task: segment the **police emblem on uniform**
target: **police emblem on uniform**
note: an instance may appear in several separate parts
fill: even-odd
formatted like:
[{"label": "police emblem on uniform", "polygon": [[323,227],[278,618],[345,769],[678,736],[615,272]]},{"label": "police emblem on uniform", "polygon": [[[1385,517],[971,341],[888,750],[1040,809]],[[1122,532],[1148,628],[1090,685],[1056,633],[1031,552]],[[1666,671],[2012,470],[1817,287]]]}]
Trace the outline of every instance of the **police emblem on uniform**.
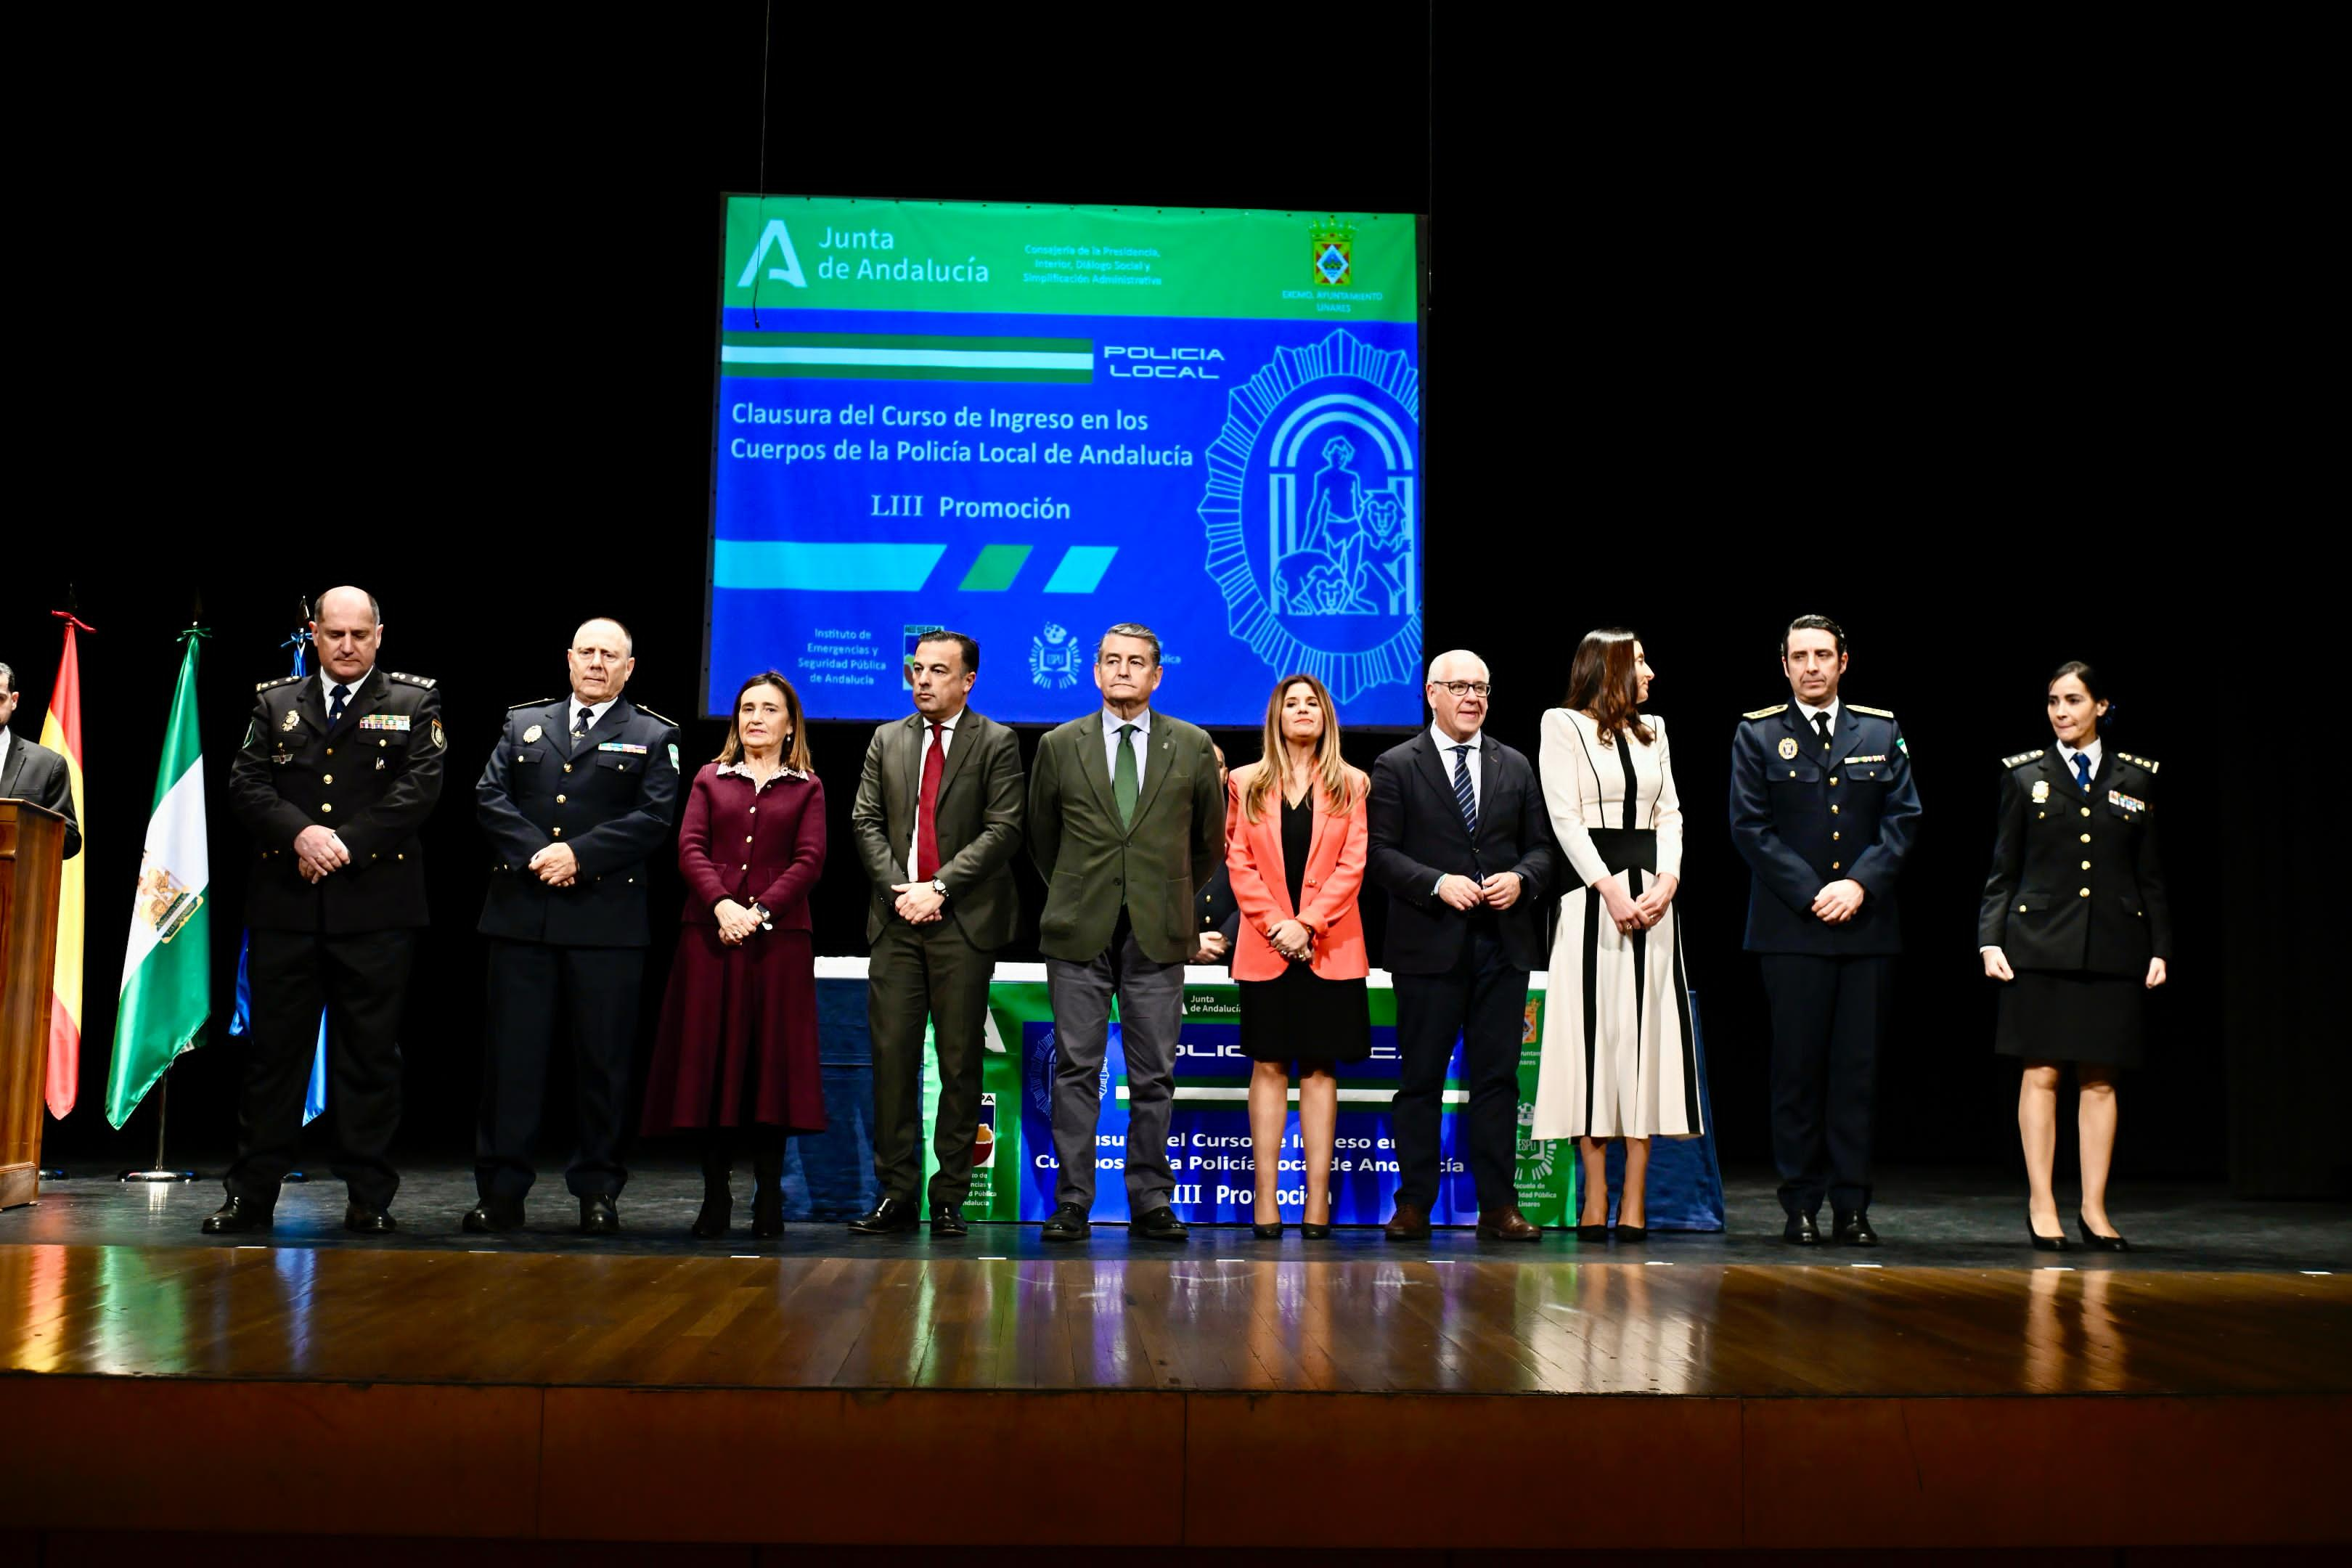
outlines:
[{"label": "police emblem on uniform", "polygon": [[1029,665],[1034,684],[1047,689],[1067,689],[1076,684],[1080,664],[1080,646],[1073,640],[1068,629],[1055,623],[1049,623],[1033,641]]},{"label": "police emblem on uniform", "polygon": [[1793,760],[1798,754],[1798,744],[1794,737],[1782,737],[1778,745],[1779,755],[1784,760]]},{"label": "police emblem on uniform", "polygon": [[281,726],[282,731],[290,732],[296,729],[299,721],[298,710],[289,708],[284,717]]},{"label": "police emblem on uniform", "polygon": [[535,743],[542,738],[543,731],[541,725],[533,724],[525,731],[521,738],[525,743]]},{"label": "police emblem on uniform", "polygon": [[1207,533],[1205,569],[1227,599],[1229,631],[1271,670],[1318,669],[1341,702],[1386,684],[1412,684],[1421,674],[1419,373],[1402,350],[1378,350],[1343,328],[1307,346],[1286,346],[1229,396],[1225,422],[1207,452],[1210,473],[1198,510]]},{"label": "police emblem on uniform", "polygon": [[2032,802],[2036,804],[2046,803],[2052,791],[2048,780],[2036,780],[2031,793]]}]

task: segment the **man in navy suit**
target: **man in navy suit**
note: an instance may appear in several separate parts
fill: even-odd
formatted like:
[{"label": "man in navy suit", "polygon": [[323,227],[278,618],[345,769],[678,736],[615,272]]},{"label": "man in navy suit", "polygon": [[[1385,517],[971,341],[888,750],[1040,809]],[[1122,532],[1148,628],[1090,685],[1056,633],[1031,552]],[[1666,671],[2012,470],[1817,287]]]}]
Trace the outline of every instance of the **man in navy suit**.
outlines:
[{"label": "man in navy suit", "polygon": [[1427,1237],[1440,1188],[1440,1109],[1447,1066],[1460,1037],[1470,1086],[1464,1127],[1484,1238],[1534,1242],[1541,1231],[1519,1213],[1515,1184],[1519,1060],[1529,972],[1545,961],[1543,905],[1555,872],[1546,804],[1534,768],[1524,755],[1482,733],[1492,691],[1487,668],[1475,654],[1456,649],[1432,661],[1425,689],[1433,725],[1376,760],[1370,786],[1368,876],[1389,896],[1384,962],[1393,979],[1402,1079],[1392,1110],[1402,1180],[1387,1236],[1401,1240]]},{"label": "man in navy suit", "polygon": [[64,758],[10,732],[6,727],[20,700],[12,667],[0,662],[0,798],[26,799],[63,816],[65,829],[63,858],[71,858],[80,851],[81,840],[70,790],[69,775]]},{"label": "man in navy suit", "polygon": [[1832,1205],[1837,1241],[1868,1247],[1878,1239],[1867,1218],[1875,1063],[1886,1020],[1894,955],[1901,949],[1895,885],[1916,833],[1921,810],[1901,731],[1891,711],[1842,702],[1838,687],[1849,660],[1843,629],[1824,616],[1801,616],[1784,633],[1781,663],[1795,700],[1748,712],[1736,733],[1731,769],[1730,825],[1734,841],[1753,874],[1744,947],[1759,956],[1772,1018],[1773,1143],[1788,1242],[1818,1243],[1817,1214],[1825,1194]]}]

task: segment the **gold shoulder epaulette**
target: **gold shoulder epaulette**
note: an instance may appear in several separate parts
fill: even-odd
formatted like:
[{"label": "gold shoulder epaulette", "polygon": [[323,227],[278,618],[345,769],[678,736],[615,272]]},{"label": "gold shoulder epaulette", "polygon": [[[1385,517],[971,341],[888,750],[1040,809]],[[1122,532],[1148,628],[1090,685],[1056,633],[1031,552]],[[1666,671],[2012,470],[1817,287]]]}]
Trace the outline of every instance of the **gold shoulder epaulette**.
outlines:
[{"label": "gold shoulder epaulette", "polygon": [[544,699],[510,705],[508,711],[511,712],[531,708],[541,708],[548,706],[555,702],[558,699]]},{"label": "gold shoulder epaulette", "polygon": [[1790,704],[1782,703],[1746,712],[1743,716],[1744,720],[1754,721],[1767,718],[1784,712]]},{"label": "gold shoulder epaulette", "polygon": [[2132,763],[2153,774],[2158,772],[2159,764],[2156,762],[2135,754],[2118,751],[2116,754],[2120,760]]},{"label": "gold shoulder epaulette", "polygon": [[432,689],[437,684],[434,679],[398,671],[387,671],[388,679],[424,689]]},{"label": "gold shoulder epaulette", "polygon": [[301,681],[309,678],[305,676],[290,675],[277,679],[257,683],[255,689],[257,693]]},{"label": "gold shoulder epaulette", "polygon": [[2045,753],[2045,749],[2037,749],[2002,758],[2002,766],[2013,768],[2042,758]]},{"label": "gold shoulder epaulette", "polygon": [[1847,704],[1855,712],[1890,720],[1895,717],[1891,711],[1884,709],[1854,703]]},{"label": "gold shoulder epaulette", "polygon": [[679,728],[677,721],[641,704],[636,704],[637,711],[672,728]]}]

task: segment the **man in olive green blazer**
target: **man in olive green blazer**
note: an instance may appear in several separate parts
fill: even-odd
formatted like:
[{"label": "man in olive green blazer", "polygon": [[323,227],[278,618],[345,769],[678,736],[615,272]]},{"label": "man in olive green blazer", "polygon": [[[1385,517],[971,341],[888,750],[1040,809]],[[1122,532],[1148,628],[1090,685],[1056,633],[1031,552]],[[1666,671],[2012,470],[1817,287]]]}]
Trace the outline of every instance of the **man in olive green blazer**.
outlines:
[{"label": "man in olive green blazer", "polygon": [[941,1078],[933,1142],[939,1162],[928,1194],[933,1237],[961,1237],[979,1113],[988,987],[997,953],[1015,938],[1020,910],[1013,868],[1022,834],[1024,783],[1016,735],[967,706],[979,665],[979,644],[963,634],[942,630],[922,637],[907,668],[916,712],[877,728],[869,743],[850,821],[868,879],[869,1020],[874,1066],[874,1159],[880,1194],[875,1208],[849,1223],[861,1235],[913,1230],[922,1218],[919,1107],[925,1021],[932,1022]]},{"label": "man in olive green blazer", "polygon": [[1041,1232],[1046,1241],[1073,1242],[1087,1237],[1095,1193],[1097,1125],[1110,1001],[1118,996],[1130,1100],[1125,1168],[1134,1236],[1181,1243],[1187,1234],[1169,1205],[1175,1180],[1166,1154],[1184,963],[1193,950],[1192,900],[1223,858],[1224,795],[1213,748],[1206,731],[1149,707],[1162,677],[1158,637],[1146,626],[1121,623],[1104,635],[1093,670],[1104,708],[1051,731],[1039,745],[1031,774],[1027,832],[1031,854],[1048,889],[1038,937],[1047,965],[1058,1058],[1051,1118],[1059,1172],[1056,1211]]}]

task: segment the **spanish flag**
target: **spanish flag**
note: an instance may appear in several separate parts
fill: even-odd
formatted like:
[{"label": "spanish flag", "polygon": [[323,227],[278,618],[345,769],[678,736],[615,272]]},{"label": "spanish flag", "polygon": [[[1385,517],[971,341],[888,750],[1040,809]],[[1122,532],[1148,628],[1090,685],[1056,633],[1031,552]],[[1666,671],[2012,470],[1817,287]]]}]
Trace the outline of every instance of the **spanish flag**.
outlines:
[{"label": "spanish flag", "polygon": [[[81,1007],[85,929],[85,856],[77,856],[62,863],[47,1066],[46,1102],[52,1116],[62,1120],[76,1104],[81,1031]],[[87,839],[88,823],[83,778],[79,686],[76,631],[80,622],[60,612],[65,622],[63,649],[53,695],[44,720],[40,745],[64,758],[74,812]]]}]

